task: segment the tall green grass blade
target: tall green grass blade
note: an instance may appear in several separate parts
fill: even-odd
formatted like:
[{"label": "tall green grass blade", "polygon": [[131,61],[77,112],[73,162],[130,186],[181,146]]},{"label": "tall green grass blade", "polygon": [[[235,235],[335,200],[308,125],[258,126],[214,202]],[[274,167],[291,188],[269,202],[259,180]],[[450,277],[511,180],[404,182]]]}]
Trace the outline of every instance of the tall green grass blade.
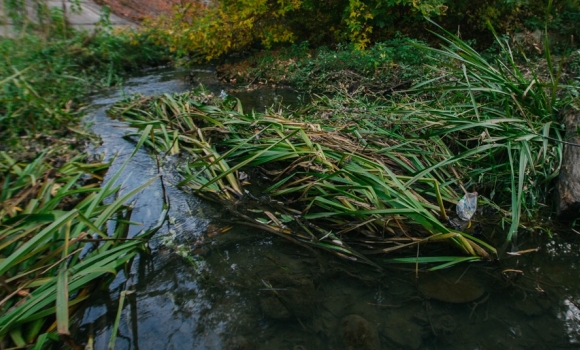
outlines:
[{"label": "tall green grass blade", "polygon": [[56,307],[57,327],[57,331],[59,335],[64,336],[62,335],[68,336],[70,335],[69,328],[69,309],[68,277],[67,272],[66,262],[62,262],[58,273],[56,291]]},{"label": "tall green grass blade", "polygon": [[68,223],[71,219],[75,218],[78,214],[76,210],[73,210],[64,214],[50,225],[41,231],[33,238],[20,247],[15,253],[11,254],[5,259],[0,262],[0,275],[4,275],[8,269],[12,268],[16,264],[22,261],[23,258],[40,244],[44,242],[62,227]]},{"label": "tall green grass blade", "polygon": [[110,350],[114,350],[115,344],[116,339],[120,321],[122,314],[125,299],[127,295],[133,293],[130,291],[122,291],[119,298],[117,315],[116,315],[112,330],[111,331],[111,336],[108,345],[108,349]]}]

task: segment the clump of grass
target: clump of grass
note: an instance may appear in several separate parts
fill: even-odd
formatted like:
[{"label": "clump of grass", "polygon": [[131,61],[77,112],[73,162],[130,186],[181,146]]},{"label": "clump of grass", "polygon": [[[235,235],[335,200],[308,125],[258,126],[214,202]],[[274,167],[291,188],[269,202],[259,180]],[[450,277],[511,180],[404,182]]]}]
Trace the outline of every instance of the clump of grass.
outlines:
[{"label": "clump of grass", "polygon": [[[198,194],[223,203],[244,222],[303,244],[316,246],[348,259],[362,261],[376,266],[370,257],[430,241],[449,241],[469,257],[432,257],[396,258],[398,262],[440,262],[436,269],[466,260],[489,259],[495,256],[495,249],[481,240],[449,227],[445,221],[448,212],[467,188],[480,192],[482,200],[502,209],[511,224],[504,237],[508,241],[514,238],[521,221],[521,212],[524,207],[532,214],[539,204],[548,202],[551,181],[558,173],[561,161],[562,141],[558,113],[566,104],[566,87],[559,82],[561,69],[553,66],[548,50],[546,75],[522,69],[506,42],[497,37],[503,55],[491,63],[455,35],[445,32],[439,38],[448,45],[440,49],[417,46],[436,57],[435,78],[421,82],[392,101],[366,103],[360,98],[352,98],[347,94],[316,100],[291,118],[275,112],[245,114],[239,102],[232,99],[205,104],[207,96],[189,93],[150,99],[133,99],[117,106],[110,112],[130,120],[131,125],[143,130],[148,127],[149,145],[159,152],[186,153],[191,157],[188,166],[182,169],[184,179],[181,184]],[[247,191],[240,173],[256,167],[270,180],[263,192],[273,200],[265,202]],[[320,109],[340,99],[349,101],[339,108]],[[327,126],[314,122],[315,118],[325,121]]]},{"label": "clump of grass", "polygon": [[516,235],[523,209],[532,217],[539,206],[550,204],[552,180],[558,175],[562,159],[563,131],[559,120],[560,114],[570,101],[567,87],[561,81],[562,65],[557,67],[553,64],[546,37],[546,64],[544,72],[534,70],[532,64],[523,65],[518,63],[508,41],[495,36],[501,52],[494,61],[489,61],[452,33],[443,31],[445,35],[435,34],[448,46],[438,49],[422,46],[423,50],[436,52],[436,68],[439,73],[437,78],[416,85],[412,91],[418,94],[409,102],[397,105],[393,112],[403,114],[414,124],[426,126],[419,135],[423,138],[440,138],[453,150],[452,157],[415,175],[416,179],[442,166],[453,164],[466,170],[463,180],[467,186],[477,188],[500,204],[510,206],[511,225],[506,236],[508,241]]},{"label": "clump of grass", "polygon": [[[129,120],[131,125],[141,130],[138,134],[148,135],[147,144],[160,153],[185,153],[189,158],[188,165],[180,170],[184,177],[181,185],[204,197],[223,203],[242,223],[260,228],[307,246],[314,246],[344,258],[377,266],[369,256],[390,253],[416,244],[439,241],[448,241],[470,257],[470,261],[495,258],[495,249],[485,242],[444,224],[449,206],[455,203],[460,197],[449,183],[441,187],[442,182],[452,171],[444,166],[419,178],[413,178],[413,174],[443,161],[450,153],[441,142],[431,153],[425,152],[431,141],[419,140],[407,141],[402,137],[369,122],[362,127],[351,125],[332,127],[298,120],[274,113],[243,113],[240,102],[231,99],[212,105],[203,104],[195,92],[151,98],[135,98],[116,105],[109,113]],[[263,193],[273,199],[264,201],[245,188],[243,171],[257,167],[271,180]],[[438,267],[443,267],[466,259],[453,256]]]},{"label": "clump of grass", "polygon": [[[60,166],[50,166],[51,149],[29,163],[21,163],[1,151],[0,156],[1,185],[0,200],[0,272],[2,284],[0,291],[0,342],[18,347],[25,347],[35,343],[38,349],[46,343],[59,338],[73,348],[78,348],[69,332],[69,315],[85,300],[90,296],[95,282],[116,274],[119,269],[125,267],[137,253],[144,250],[144,242],[160,227],[155,227],[132,237],[127,236],[130,223],[131,208],[127,204],[130,198],[152,182],[154,178],[140,187],[119,196],[112,201],[108,200],[117,194],[119,187],[112,187],[124,167],[101,188],[98,183],[88,182],[83,186],[81,179],[89,176],[100,181],[99,172],[107,169],[108,164],[84,164],[79,155]],[[160,219],[164,219],[165,211]]]}]

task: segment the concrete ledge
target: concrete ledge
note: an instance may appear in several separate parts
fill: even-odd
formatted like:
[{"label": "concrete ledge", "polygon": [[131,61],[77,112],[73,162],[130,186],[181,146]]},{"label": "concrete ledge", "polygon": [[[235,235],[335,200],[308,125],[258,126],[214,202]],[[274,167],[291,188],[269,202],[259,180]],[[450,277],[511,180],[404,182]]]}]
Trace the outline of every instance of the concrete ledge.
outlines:
[{"label": "concrete ledge", "polygon": [[[53,0],[49,0],[45,3],[50,7],[55,7],[59,9],[65,8],[67,22],[74,28],[92,31],[97,27],[97,23],[100,21],[103,7],[91,0],[84,0],[80,1],[81,11],[70,3],[70,1]],[[4,1],[0,1],[0,21],[9,22],[0,25],[0,36],[14,36],[18,34],[18,30],[8,19],[5,13],[4,5]],[[114,26],[138,26],[135,23],[111,13],[109,15],[110,23]],[[26,0],[26,9],[28,20],[34,23],[38,21],[35,9],[34,4],[31,0]]]}]

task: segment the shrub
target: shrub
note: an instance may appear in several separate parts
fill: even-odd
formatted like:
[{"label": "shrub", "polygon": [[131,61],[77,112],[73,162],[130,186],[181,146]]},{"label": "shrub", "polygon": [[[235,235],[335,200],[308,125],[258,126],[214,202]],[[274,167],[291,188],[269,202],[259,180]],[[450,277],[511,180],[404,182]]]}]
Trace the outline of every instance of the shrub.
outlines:
[{"label": "shrub", "polygon": [[476,40],[477,47],[485,48],[495,41],[486,26],[489,22],[501,33],[543,28],[545,21],[549,20],[549,29],[564,38],[579,34],[575,24],[580,17],[579,0],[566,0],[555,4],[522,0],[489,0],[473,2],[462,0],[332,0],[328,1],[296,0],[286,2],[270,0],[222,0],[211,6],[191,4],[175,9],[171,16],[150,20],[147,24],[152,27],[150,34],[158,43],[167,43],[172,50],[183,56],[191,55],[196,62],[206,59],[210,60],[232,52],[247,50],[256,45],[267,48],[298,41],[308,41],[315,46],[343,43],[350,43],[357,49],[369,48],[375,43],[395,38],[397,33],[424,40],[439,40],[425,30],[428,17],[434,18],[444,27],[458,32],[464,40]]},{"label": "shrub", "polygon": [[16,39],[4,38],[0,40],[0,135],[5,143],[11,139],[18,143],[16,136],[22,136],[44,130],[55,130],[67,125],[77,115],[76,108],[89,91],[96,87],[113,85],[119,81],[122,72],[146,65],[157,64],[167,58],[164,50],[151,44],[145,37],[136,33],[111,33],[105,30],[92,34],[69,30],[68,36],[48,39],[32,34],[25,34]]}]

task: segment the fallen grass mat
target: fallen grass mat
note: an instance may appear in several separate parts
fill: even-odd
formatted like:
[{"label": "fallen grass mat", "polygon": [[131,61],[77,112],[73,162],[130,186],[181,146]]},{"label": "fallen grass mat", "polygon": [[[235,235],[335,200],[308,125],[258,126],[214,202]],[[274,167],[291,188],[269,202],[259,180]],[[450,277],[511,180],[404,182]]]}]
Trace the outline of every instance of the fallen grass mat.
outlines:
[{"label": "fallen grass mat", "polygon": [[[189,162],[179,170],[184,178],[180,185],[203,197],[221,203],[243,223],[260,228],[302,244],[322,249],[349,260],[364,262],[378,267],[371,259],[372,255],[393,253],[397,250],[431,242],[448,242],[465,255],[456,257],[457,262],[495,259],[496,251],[489,244],[445,224],[448,209],[454,206],[461,195],[456,193],[451,183],[441,186],[454,173],[450,166],[442,166],[429,172],[424,171],[448,158],[451,152],[442,144],[427,140],[407,140],[402,136],[369,124],[362,128],[350,123],[341,127],[324,126],[286,117],[279,113],[244,113],[240,102],[231,98],[224,100],[215,99],[208,105],[208,94],[202,91],[155,97],[135,97],[116,104],[108,111],[111,115],[126,120],[140,131],[127,137],[148,135],[145,144],[160,154],[182,154]],[[249,180],[256,181],[267,176],[267,187],[253,192]],[[247,176],[253,169],[259,169],[259,175]],[[450,266],[454,261],[448,259],[440,267]],[[424,172],[422,178],[413,177],[418,172]],[[416,257],[414,261],[423,262],[424,257]]]},{"label": "fallen grass mat", "polygon": [[[146,240],[160,227],[148,229],[133,237],[127,237],[130,224],[131,208],[127,204],[132,197],[155,180],[154,178],[139,187],[120,195],[119,187],[112,187],[120,175],[124,166],[101,188],[96,180],[102,180],[98,174],[108,168],[108,164],[83,164],[79,155],[60,166],[51,166],[51,154],[53,150],[48,150],[27,164],[16,161],[4,152],[0,152],[0,187],[0,283],[0,342],[9,347],[25,348],[34,345],[34,349],[40,349],[48,342],[60,339],[73,348],[79,348],[70,335],[69,326],[70,315],[81,303],[90,297],[97,281],[116,275],[118,270],[129,265],[134,256],[145,249]],[[94,181],[85,181],[89,177]],[[165,211],[160,220],[164,219]]]},{"label": "fallen grass mat", "polygon": [[546,28],[544,32],[544,65],[539,66],[512,48],[508,39],[499,36],[490,26],[500,53],[488,60],[458,37],[438,27],[441,34],[433,32],[446,46],[439,49],[418,45],[418,48],[435,56],[437,77],[418,84],[409,92],[417,95],[409,102],[399,104],[390,112],[403,115],[418,125],[423,125],[425,131],[423,137],[433,139],[443,139],[450,148],[456,150],[453,157],[416,174],[415,178],[449,163],[462,164],[471,185],[475,184],[500,198],[494,199],[501,204],[509,204],[511,224],[505,239],[509,242],[517,236],[522,217],[536,217],[539,208],[548,204],[553,196],[553,179],[558,176],[562,162],[564,129],[560,119],[564,110],[571,108],[574,88],[566,84],[562,75],[564,59],[560,60],[559,65],[554,64]]}]

